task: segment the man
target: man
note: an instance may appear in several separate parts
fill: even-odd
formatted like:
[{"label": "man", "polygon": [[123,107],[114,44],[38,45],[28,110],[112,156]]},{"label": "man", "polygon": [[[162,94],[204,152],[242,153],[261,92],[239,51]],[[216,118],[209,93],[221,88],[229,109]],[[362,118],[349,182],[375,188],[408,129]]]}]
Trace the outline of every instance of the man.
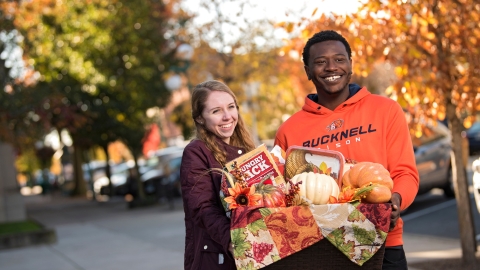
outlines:
[{"label": "man", "polygon": [[344,37],[334,31],[328,30],[319,32],[309,39],[303,50],[304,68],[308,78],[315,86],[317,94],[308,94],[301,110],[289,118],[279,129],[276,134],[275,143],[285,150],[294,145],[339,151],[347,158],[359,161],[368,161],[382,164],[389,171],[394,183],[391,200],[392,204],[391,226],[386,242],[386,246],[383,264],[383,269],[408,269],[403,244],[403,222],[400,217],[400,211],[407,208],[413,201],[417,193],[419,179],[416,167],[412,144],[404,112],[398,103],[388,98],[372,94],[364,87],[349,83],[352,73],[351,47]]}]

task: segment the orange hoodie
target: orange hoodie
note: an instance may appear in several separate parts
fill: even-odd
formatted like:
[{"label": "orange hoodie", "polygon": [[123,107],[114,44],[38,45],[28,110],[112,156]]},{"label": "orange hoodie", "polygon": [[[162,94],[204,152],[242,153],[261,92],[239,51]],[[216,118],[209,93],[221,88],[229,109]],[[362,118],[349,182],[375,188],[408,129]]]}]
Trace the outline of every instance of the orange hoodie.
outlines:
[{"label": "orange hoodie", "polygon": [[[382,164],[389,171],[394,183],[393,192],[399,193],[402,199],[400,209],[405,209],[413,202],[418,190],[419,178],[416,166],[412,143],[404,112],[397,102],[385,97],[372,94],[364,87],[332,111],[320,105],[311,99],[314,95],[307,96],[302,110],[296,113],[283,123],[277,132],[274,143],[286,151],[291,146],[300,146],[334,150],[342,153],[344,157],[359,161],[368,161]],[[395,228],[388,234],[386,246],[394,246],[403,245],[402,235],[403,231],[403,221],[399,219]],[[357,85],[350,85],[352,90]]]}]

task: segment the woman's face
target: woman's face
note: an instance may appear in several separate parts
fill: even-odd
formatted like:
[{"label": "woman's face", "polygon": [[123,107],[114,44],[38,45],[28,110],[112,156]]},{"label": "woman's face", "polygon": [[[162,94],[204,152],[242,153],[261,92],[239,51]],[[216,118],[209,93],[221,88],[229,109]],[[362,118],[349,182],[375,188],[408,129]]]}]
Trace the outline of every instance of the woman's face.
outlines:
[{"label": "woman's face", "polygon": [[238,118],[238,111],[236,105],[232,96],[226,92],[216,91],[212,91],[207,98],[204,109],[197,122],[204,125],[206,129],[213,133],[218,137],[228,144],[237,124]]}]

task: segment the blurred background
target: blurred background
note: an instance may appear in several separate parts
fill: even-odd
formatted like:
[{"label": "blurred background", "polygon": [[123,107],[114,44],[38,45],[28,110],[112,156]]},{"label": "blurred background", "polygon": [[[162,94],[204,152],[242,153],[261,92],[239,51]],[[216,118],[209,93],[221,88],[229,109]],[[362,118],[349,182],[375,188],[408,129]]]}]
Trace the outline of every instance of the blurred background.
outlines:
[{"label": "blurred background", "polygon": [[[472,4],[473,14],[462,7],[453,18],[443,18],[442,13],[451,1],[442,1],[442,8],[410,1],[348,1],[349,5],[337,6],[334,1],[319,1],[315,4],[300,0],[296,5],[272,1],[172,0],[144,1],[140,4],[129,1],[70,1],[36,0],[32,1],[2,1],[0,8],[0,114],[0,140],[13,146],[15,153],[18,184],[23,195],[58,191],[66,195],[79,195],[104,200],[113,195],[125,195],[127,178],[135,181],[155,167],[157,150],[170,147],[183,147],[192,136],[193,123],[190,116],[190,91],[195,84],[211,79],[223,80],[239,97],[242,112],[257,142],[270,144],[279,125],[302,106],[305,95],[315,91],[304,75],[301,53],[307,39],[322,29],[334,29],[345,35],[351,44],[355,71],[352,81],[365,86],[373,93],[388,96],[398,101],[408,113],[413,139],[417,143],[425,132],[426,123],[442,123],[471,143],[470,152],[478,151],[478,128],[467,131],[478,119],[479,99],[478,28],[463,22],[478,17],[478,4]],[[128,184],[143,198],[142,183]],[[143,182],[157,177],[152,174]]]},{"label": "blurred background", "polygon": [[277,129],[288,117],[301,108],[305,95],[316,91],[304,74],[302,52],[305,42],[317,31],[333,29],[344,35],[351,45],[354,71],[352,81],[369,89],[372,93],[389,97],[397,101],[405,110],[415,148],[418,168],[423,179],[421,193],[440,187],[448,197],[462,196],[468,180],[464,168],[471,165],[471,157],[480,152],[480,31],[478,27],[480,8],[478,1],[415,1],[411,0],[359,1],[298,1],[198,0],[150,0],[146,1],[106,0],[75,1],[71,0],[0,0],[0,144],[9,146],[0,151],[13,151],[15,175],[10,191],[0,195],[6,198],[17,192],[22,196],[54,194],[67,197],[84,197],[96,201],[107,201],[114,197],[124,198],[128,203],[168,201],[181,196],[178,184],[178,172],[183,148],[192,137],[194,125],[190,113],[190,92],[196,84],[209,79],[222,80],[234,91],[240,102],[240,111],[258,144],[265,143],[270,147]]}]

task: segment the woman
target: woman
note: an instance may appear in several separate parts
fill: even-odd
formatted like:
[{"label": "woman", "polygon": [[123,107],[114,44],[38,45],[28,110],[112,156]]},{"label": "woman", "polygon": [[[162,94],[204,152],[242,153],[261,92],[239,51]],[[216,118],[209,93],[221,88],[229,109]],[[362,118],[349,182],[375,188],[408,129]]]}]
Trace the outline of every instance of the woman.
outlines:
[{"label": "woman", "polygon": [[217,173],[208,173],[210,168],[223,168],[225,163],[255,148],[253,141],[243,121],[238,112],[238,107],[235,95],[226,85],[218,81],[207,81],[197,85],[194,89],[192,95],[192,115],[196,128],[196,138],[184,149],[181,168],[181,178],[182,194],[184,205],[186,233],[184,268],[188,270],[193,269],[236,269],[234,260],[231,252],[230,221],[225,212],[219,196],[222,176]]}]

